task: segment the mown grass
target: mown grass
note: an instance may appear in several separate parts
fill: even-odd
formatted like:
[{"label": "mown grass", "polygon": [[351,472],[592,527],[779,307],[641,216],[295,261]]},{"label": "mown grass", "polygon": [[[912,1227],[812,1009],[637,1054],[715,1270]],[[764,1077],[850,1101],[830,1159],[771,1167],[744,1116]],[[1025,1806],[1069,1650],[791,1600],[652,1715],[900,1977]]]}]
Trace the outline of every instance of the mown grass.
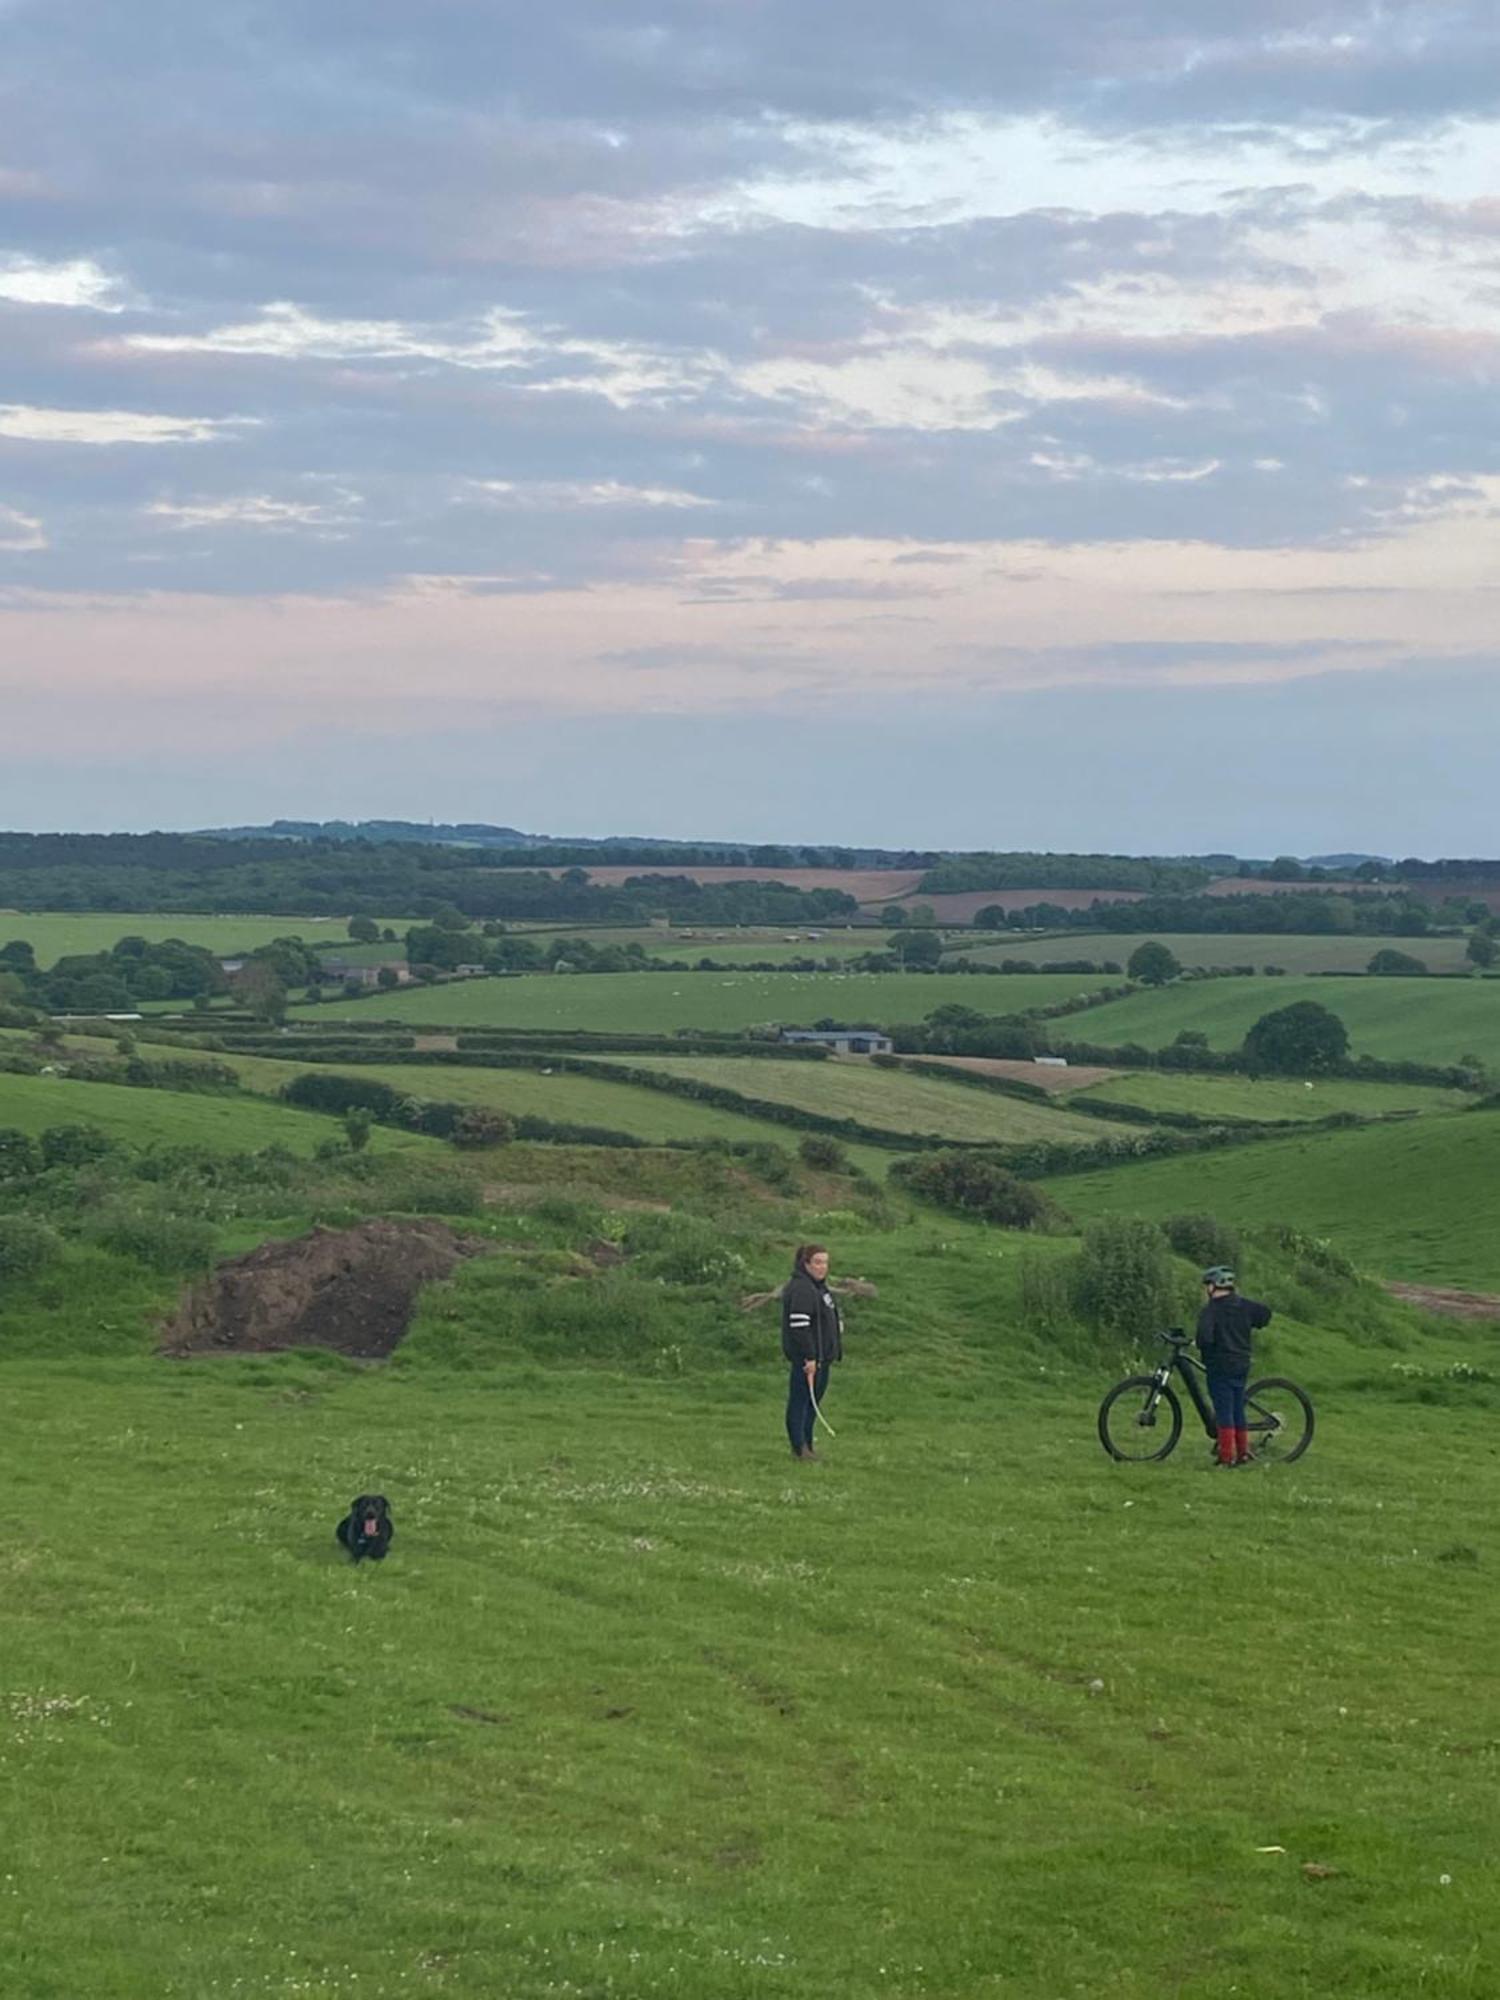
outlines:
[{"label": "mown grass", "polygon": [[1348,1029],[1352,1054],[1453,1065],[1465,1054],[1476,1053],[1488,1064],[1500,1065],[1500,980],[1287,978],[1247,978],[1174,985],[1114,1001],[1059,1025],[1059,1034],[1106,1045],[1136,1042],[1155,1049],[1173,1041],[1181,1030],[1201,1031],[1215,1049],[1235,1049],[1260,1015],[1311,999],[1341,1017]]},{"label": "mown grass", "polygon": [[[277,1145],[308,1154],[322,1141],[340,1137],[342,1123],[333,1117],[242,1096],[220,1096],[79,1081],[61,1077],[0,1074],[0,1125],[35,1135],[52,1126],[84,1124],[94,1126],[118,1140],[136,1145],[204,1146],[220,1150],[247,1151]],[[369,1141],[376,1151],[437,1151],[437,1142],[411,1134],[376,1128]]]},{"label": "mown grass", "polygon": [[[32,943],[38,964],[46,968],[62,957],[109,951],[122,937],[135,936],[155,942],[173,938],[224,955],[255,948],[282,937],[299,937],[312,944],[348,946],[347,919],[248,915],[182,915],[130,912],[86,913],[64,912],[30,913],[0,910],[0,945],[20,938]],[[403,935],[412,918],[376,920]]]},{"label": "mown grass", "polygon": [[[934,1220],[875,1235],[848,1221],[833,1234],[840,1264],[877,1277],[881,1299],[853,1309],[821,1466],[786,1460],[774,1313],[735,1327],[737,1364],[654,1373],[651,1354],[585,1367],[562,1344],[548,1363],[494,1333],[482,1265],[428,1300],[405,1367],[354,1372],[325,1357],[7,1363],[7,1637],[0,1710],[9,1839],[0,1887],[0,1978],[26,2000],[203,2000],[218,1994],[606,2000],[909,2000],[1054,2000],[1054,1995],[1481,2000],[1500,1878],[1491,1833],[1498,1743],[1480,1698],[1500,1634],[1485,1500],[1496,1478],[1486,1389],[1450,1408],[1413,1402],[1387,1354],[1293,1324],[1274,1353],[1320,1395],[1322,1429],[1298,1466],[1216,1475],[1195,1443],[1162,1468],[1113,1468],[1093,1439],[1093,1410],[1115,1364],[1065,1360],[1016,1323],[1017,1238]],[[331,1534],[351,1494],[387,1491],[399,1533],[383,1568],[351,1570]],[[711,1327],[730,1281],[661,1291],[664,1325]],[[1404,1369],[1440,1373],[1461,1348],[1401,1316]],[[728,1234],[755,1280],[779,1273],[775,1230]],[[455,1311],[490,1363],[456,1375],[438,1364]],[[551,1240],[552,1212],[494,1219],[516,1238]]]},{"label": "mown grass", "polygon": [[1500,1292],[1500,1246],[1494,1226],[1494,1192],[1500,1173],[1500,1113],[1474,1111],[1389,1125],[1279,1139],[1219,1153],[1137,1163],[1103,1172],[1064,1176],[1047,1185],[1070,1212],[1082,1218],[1105,1214],[1156,1216],[1205,1209],[1248,1222],[1289,1221],[1333,1240],[1364,1267],[1385,1277]]},{"label": "mown grass", "polygon": [[[1390,940],[1367,936],[1299,936],[1280,934],[1162,934],[1160,939],[1185,967],[1278,966],[1288,973],[1363,973],[1374,953],[1391,944],[1423,961],[1432,972],[1466,971],[1466,936]],[[1145,939],[1146,933],[1070,932],[1014,939],[985,932],[949,940],[949,951],[993,964],[1010,957],[1038,964],[1072,959],[1111,960],[1124,966]]]},{"label": "mown grass", "polygon": [[816,1064],[687,1056],[658,1057],[619,1058],[671,1076],[684,1076],[835,1118],[852,1118],[872,1127],[913,1134],[934,1134],[957,1140],[1017,1143],[1041,1139],[1088,1144],[1138,1128],[1068,1112],[1060,1108],[907,1071],[876,1068],[857,1059]]},{"label": "mown grass", "polygon": [[478,979],[296,1011],[327,1020],[357,1014],[360,1019],[464,1027],[489,1026],[629,1032],[670,1032],[678,1028],[735,1031],[763,1025],[810,1025],[825,1017],[869,1025],[918,1020],[940,1005],[957,1002],[996,1016],[1042,1005],[1099,987],[1100,979],[1060,974],[945,978],[915,974],[821,973],[570,974]]},{"label": "mown grass", "polygon": [[1306,1080],[1184,1074],[1172,1072],[1128,1072],[1074,1095],[1102,1105],[1127,1104],[1154,1111],[1184,1112],[1203,1117],[1275,1121],[1290,1119],[1309,1120],[1346,1112],[1369,1118],[1400,1111],[1451,1111],[1474,1101],[1463,1092],[1426,1086],[1376,1083],[1341,1078]]}]

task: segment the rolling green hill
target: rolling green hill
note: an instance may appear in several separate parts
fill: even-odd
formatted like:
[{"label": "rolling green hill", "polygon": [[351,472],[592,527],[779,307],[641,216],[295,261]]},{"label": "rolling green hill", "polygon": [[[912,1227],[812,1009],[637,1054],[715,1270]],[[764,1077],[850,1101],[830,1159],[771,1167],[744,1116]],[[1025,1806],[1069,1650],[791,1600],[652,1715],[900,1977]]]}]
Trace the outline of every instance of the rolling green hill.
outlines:
[{"label": "rolling green hill", "polygon": [[1352,1052],[1389,1060],[1412,1060],[1448,1066],[1471,1052],[1500,1069],[1500,980],[1455,980],[1288,978],[1251,978],[1187,983],[1131,995],[1059,1023],[1057,1035],[1107,1045],[1139,1043],[1152,1048],[1166,1046],[1184,1029],[1205,1033],[1212,1048],[1229,1050],[1238,1047],[1250,1027],[1264,1013],[1308,999],[1338,1014],[1349,1031]]},{"label": "rolling green hill", "polygon": [[680,975],[650,974],[543,974],[464,981],[356,1002],[338,1002],[296,1011],[326,1020],[357,1012],[360,1019],[463,1027],[496,1026],[604,1032],[669,1032],[678,1028],[735,1031],[766,1025],[811,1025],[824,1017],[871,1025],[916,1020],[940,1006],[955,1001],[993,1015],[1012,1013],[1098,988],[1098,978],[1043,975],[948,978],[915,974],[692,973]]},{"label": "rolling green hill", "polygon": [[1103,1105],[1126,1104],[1153,1111],[1186,1112],[1200,1117],[1274,1121],[1291,1119],[1311,1120],[1346,1111],[1367,1119],[1405,1110],[1446,1111],[1461,1109],[1474,1100],[1465,1092],[1418,1085],[1392,1084],[1337,1078],[1308,1082],[1301,1080],[1132,1070],[1071,1096],[1067,1101],[1083,1099]]},{"label": "rolling green hill", "polygon": [[789,1104],[833,1118],[851,1118],[872,1127],[915,1134],[935,1134],[961,1141],[1021,1142],[1039,1138],[1088,1144],[1141,1129],[925,1075],[878,1068],[857,1060],[813,1064],[759,1059],[648,1056],[618,1060],[669,1075],[691,1077],[762,1099]]},{"label": "rolling green hill", "polygon": [[1500,1112],[1472,1112],[1272,1141],[1224,1152],[1135,1164],[1105,1172],[1063,1177],[1047,1184],[1068,1210],[1082,1219],[1112,1213],[1160,1217],[1173,1213],[1209,1211],[1235,1222],[1283,1221],[1331,1239],[1367,1269],[1387,1278],[1500,1292],[1500,1239],[1494,1226],[1495,1190],[1500,1183]]},{"label": "rolling green hill", "polygon": [[[1197,934],[1162,933],[1160,939],[1185,967],[1277,966],[1287,973],[1363,973],[1373,955],[1388,943],[1422,960],[1433,973],[1467,971],[1466,936],[1387,940],[1370,936],[1205,933]],[[1146,937],[1142,933],[1094,932],[1061,932],[1039,938],[1014,938],[986,933],[950,938],[950,953],[996,964],[1008,958],[1037,964],[1074,959],[1109,960],[1124,966]]]},{"label": "rolling green hill", "polygon": [[[120,1142],[132,1145],[189,1145],[244,1152],[278,1144],[304,1154],[342,1130],[338,1119],[250,1097],[186,1093],[49,1077],[0,1073],[0,1128],[9,1127],[34,1135],[52,1126],[83,1124],[95,1126]],[[436,1142],[416,1135],[376,1128],[369,1143],[377,1150],[438,1150]]]}]

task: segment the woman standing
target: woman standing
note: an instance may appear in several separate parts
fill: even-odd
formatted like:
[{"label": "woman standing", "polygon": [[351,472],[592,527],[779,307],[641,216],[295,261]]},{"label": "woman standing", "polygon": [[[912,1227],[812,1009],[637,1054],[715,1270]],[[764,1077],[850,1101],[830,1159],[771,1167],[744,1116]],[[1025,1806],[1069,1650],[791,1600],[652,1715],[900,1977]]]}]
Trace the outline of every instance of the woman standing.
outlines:
[{"label": "woman standing", "polygon": [[809,1243],[797,1249],[791,1276],[782,1293],[782,1348],[790,1367],[786,1428],[793,1456],[800,1460],[814,1460],[819,1456],[814,1448],[815,1404],[820,1407],[825,1397],[830,1366],[842,1358],[842,1321],[836,1301],[828,1287],[829,1255],[825,1247]]}]

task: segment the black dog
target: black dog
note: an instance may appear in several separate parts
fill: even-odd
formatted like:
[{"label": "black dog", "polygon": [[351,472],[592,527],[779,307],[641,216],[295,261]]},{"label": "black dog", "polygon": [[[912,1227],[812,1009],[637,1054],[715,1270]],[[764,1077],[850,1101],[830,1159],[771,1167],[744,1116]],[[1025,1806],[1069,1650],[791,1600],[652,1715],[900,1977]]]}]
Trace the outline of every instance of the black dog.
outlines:
[{"label": "black dog", "polygon": [[348,1551],[356,1563],[367,1557],[373,1560],[383,1560],[395,1533],[389,1503],[384,1495],[359,1495],[351,1502],[349,1514],[336,1526],[336,1538]]}]

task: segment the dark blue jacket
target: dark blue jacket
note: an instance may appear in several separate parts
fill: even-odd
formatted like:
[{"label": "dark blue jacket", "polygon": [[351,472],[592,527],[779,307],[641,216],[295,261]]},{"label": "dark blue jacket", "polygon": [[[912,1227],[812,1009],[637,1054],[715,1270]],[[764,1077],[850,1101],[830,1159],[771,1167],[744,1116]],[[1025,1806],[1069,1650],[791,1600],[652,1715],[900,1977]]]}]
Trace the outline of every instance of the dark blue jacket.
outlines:
[{"label": "dark blue jacket", "polygon": [[1206,1366],[1213,1373],[1231,1376],[1246,1376],[1250,1365],[1254,1332],[1268,1325],[1272,1317],[1271,1308],[1236,1293],[1208,1300],[1199,1315],[1196,1332],[1197,1344]]}]

